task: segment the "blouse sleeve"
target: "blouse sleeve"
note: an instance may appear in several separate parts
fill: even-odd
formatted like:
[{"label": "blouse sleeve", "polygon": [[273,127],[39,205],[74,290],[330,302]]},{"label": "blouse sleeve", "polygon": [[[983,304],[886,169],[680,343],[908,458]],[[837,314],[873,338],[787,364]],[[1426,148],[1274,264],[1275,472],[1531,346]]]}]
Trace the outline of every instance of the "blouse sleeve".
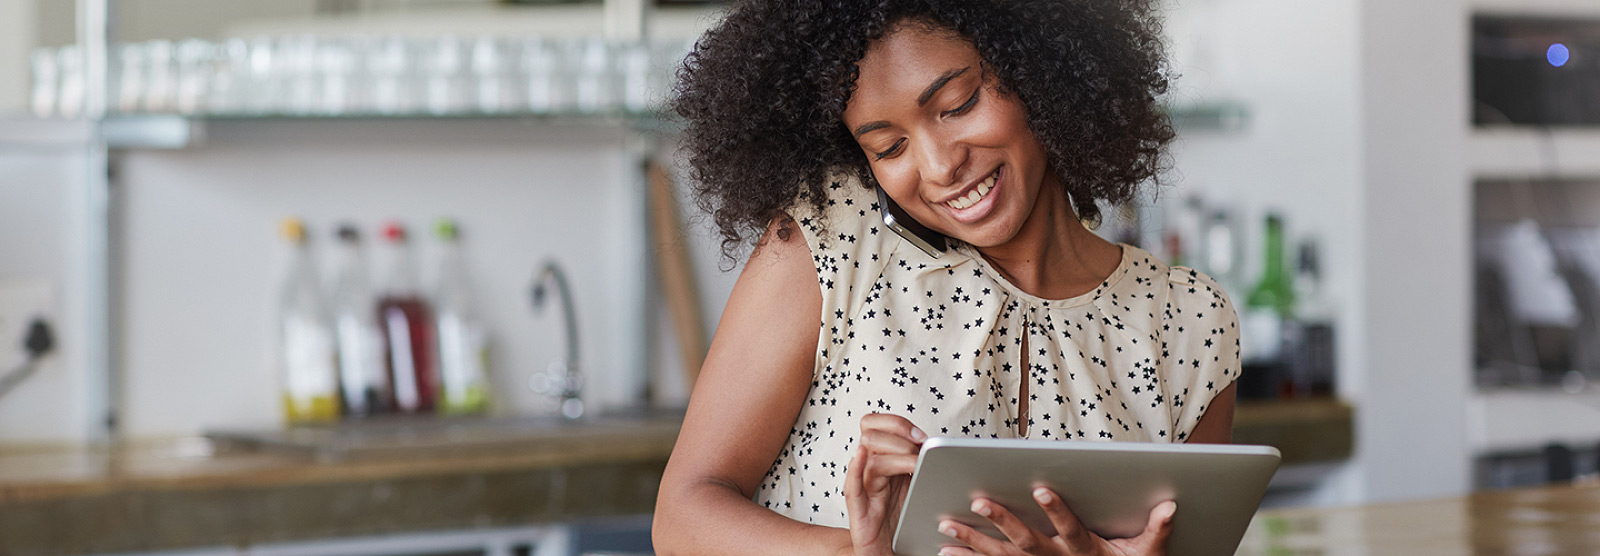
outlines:
[{"label": "blouse sleeve", "polygon": [[1165,377],[1167,391],[1172,394],[1172,425],[1179,441],[1185,441],[1216,396],[1239,377],[1241,368],[1238,318],[1226,292],[1209,276],[1189,268],[1173,267],[1169,275],[1170,300],[1171,308],[1166,316],[1174,334],[1168,342],[1173,364]]},{"label": "blouse sleeve", "polygon": [[811,252],[823,300],[817,364],[823,365],[832,349],[844,344],[859,309],[863,306],[891,253],[902,239],[884,226],[879,215],[876,193],[853,178],[838,178],[829,183],[823,209],[819,214],[808,198],[800,198],[791,213]]}]

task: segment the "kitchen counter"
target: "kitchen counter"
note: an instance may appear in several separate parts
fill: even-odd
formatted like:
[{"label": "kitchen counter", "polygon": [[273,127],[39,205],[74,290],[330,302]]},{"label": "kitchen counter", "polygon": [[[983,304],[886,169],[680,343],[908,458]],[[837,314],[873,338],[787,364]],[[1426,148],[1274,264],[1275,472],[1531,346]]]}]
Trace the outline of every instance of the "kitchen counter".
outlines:
[{"label": "kitchen counter", "polygon": [[[212,546],[249,546],[300,540],[527,525],[613,515],[637,515],[652,512],[660,476],[677,436],[682,414],[670,413],[597,419],[575,424],[547,421],[487,420],[429,420],[251,434],[220,434],[220,442],[197,438],[130,445],[113,450],[60,449],[0,451],[0,554],[18,556],[137,552]],[[1348,457],[1350,406],[1328,401],[1241,404],[1236,415],[1235,441],[1278,445],[1287,463]]]},{"label": "kitchen counter", "polygon": [[1419,556],[1440,555],[1600,555],[1600,482],[1591,481],[1561,486],[1482,492],[1456,498],[1327,509],[1287,509],[1263,511],[1255,517],[1237,554],[1245,556],[1264,555],[1280,556],[1373,555]]},{"label": "kitchen counter", "polygon": [[295,451],[257,450],[208,454],[213,445],[201,439],[145,444],[107,451],[79,450],[10,451],[0,455],[0,554],[15,556],[148,551],[209,546],[247,546],[295,540],[549,523],[596,516],[645,514],[652,511],[660,478],[682,421],[680,414],[540,427],[536,437],[513,443],[481,443],[465,450],[438,449],[379,457],[329,461]]}]

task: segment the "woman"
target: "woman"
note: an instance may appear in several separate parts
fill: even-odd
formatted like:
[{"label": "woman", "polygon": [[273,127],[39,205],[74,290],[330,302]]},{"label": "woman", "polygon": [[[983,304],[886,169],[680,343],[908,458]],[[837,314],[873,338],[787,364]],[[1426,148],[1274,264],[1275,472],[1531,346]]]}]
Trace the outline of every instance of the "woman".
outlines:
[{"label": "woman", "polygon": [[[715,214],[727,255],[759,236],[725,309],[660,490],[654,532],[659,554],[887,554],[919,446],[930,436],[1189,442],[1228,442],[1238,365],[1237,320],[1225,294],[1208,276],[1164,264],[1136,247],[1107,243],[1084,227],[1101,216],[1096,202],[1128,202],[1139,184],[1159,176],[1163,147],[1174,134],[1154,99],[1166,88],[1157,25],[1144,3],[1118,0],[761,0],[738,3],[697,45],[683,69],[676,108],[688,121],[684,142],[702,205]],[[1006,509],[981,497],[973,505],[1009,537],[995,540],[958,523],[940,523],[940,529],[970,547],[946,547],[946,554],[1163,554],[1176,504],[1154,507],[1144,534],[1131,539],[1104,540],[1081,528],[1056,495],[1043,488],[1035,494],[1060,534],[1049,537],[1022,524]],[[946,249],[926,252],[884,225],[877,187],[913,220],[949,238]]]}]

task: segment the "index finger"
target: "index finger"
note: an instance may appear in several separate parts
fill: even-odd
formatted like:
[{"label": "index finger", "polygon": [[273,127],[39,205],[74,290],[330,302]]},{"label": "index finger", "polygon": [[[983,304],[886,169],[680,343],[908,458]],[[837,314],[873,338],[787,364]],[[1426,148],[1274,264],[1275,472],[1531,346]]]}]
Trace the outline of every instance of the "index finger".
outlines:
[{"label": "index finger", "polygon": [[863,434],[873,430],[886,432],[907,438],[915,443],[920,444],[928,438],[927,434],[917,427],[909,420],[899,415],[883,413],[872,413],[862,416],[860,423],[860,427]]},{"label": "index finger", "polygon": [[1052,525],[1056,530],[1056,535],[1074,551],[1079,552],[1087,550],[1093,546],[1092,534],[1083,526],[1081,522],[1054,491],[1045,486],[1039,486],[1034,489],[1033,494],[1035,500],[1045,512]]}]

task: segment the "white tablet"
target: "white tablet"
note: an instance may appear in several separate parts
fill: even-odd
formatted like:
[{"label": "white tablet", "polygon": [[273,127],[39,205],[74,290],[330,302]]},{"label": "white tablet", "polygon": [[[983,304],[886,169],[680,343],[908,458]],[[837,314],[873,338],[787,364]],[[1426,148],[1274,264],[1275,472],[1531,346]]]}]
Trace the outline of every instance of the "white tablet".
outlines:
[{"label": "white tablet", "polygon": [[1278,449],[1266,446],[1201,444],[1173,444],[960,438],[930,438],[922,447],[893,543],[895,553],[905,556],[935,556],[942,546],[961,544],[936,530],[941,519],[951,518],[997,538],[1006,538],[988,520],[969,511],[973,497],[984,496],[1001,504],[1038,531],[1052,535],[1055,530],[1030,493],[1037,484],[1053,488],[1086,527],[1106,538],[1134,537],[1143,530],[1151,510],[1162,501],[1175,500],[1178,504],[1168,545],[1169,556],[1228,556],[1233,555],[1281,459]]}]

